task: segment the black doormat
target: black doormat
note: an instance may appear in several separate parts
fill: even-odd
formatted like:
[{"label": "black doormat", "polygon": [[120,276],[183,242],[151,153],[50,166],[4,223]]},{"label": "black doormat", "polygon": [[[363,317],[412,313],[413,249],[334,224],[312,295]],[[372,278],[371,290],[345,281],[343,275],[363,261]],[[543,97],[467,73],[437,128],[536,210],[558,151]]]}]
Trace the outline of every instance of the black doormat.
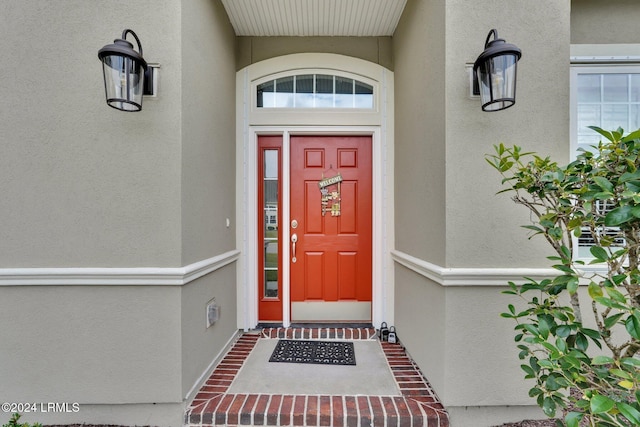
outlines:
[{"label": "black doormat", "polygon": [[356,362],[353,342],[333,341],[283,340],[279,340],[269,360],[271,362],[304,363],[338,365],[356,365]]}]

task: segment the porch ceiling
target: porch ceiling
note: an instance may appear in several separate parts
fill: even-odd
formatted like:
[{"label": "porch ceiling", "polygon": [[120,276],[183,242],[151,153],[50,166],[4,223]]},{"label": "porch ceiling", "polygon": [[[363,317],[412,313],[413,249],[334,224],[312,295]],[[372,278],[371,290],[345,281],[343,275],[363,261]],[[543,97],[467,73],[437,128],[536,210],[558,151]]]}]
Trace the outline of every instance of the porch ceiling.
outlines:
[{"label": "porch ceiling", "polygon": [[391,36],[395,30],[407,0],[221,0],[224,6],[237,36]]}]

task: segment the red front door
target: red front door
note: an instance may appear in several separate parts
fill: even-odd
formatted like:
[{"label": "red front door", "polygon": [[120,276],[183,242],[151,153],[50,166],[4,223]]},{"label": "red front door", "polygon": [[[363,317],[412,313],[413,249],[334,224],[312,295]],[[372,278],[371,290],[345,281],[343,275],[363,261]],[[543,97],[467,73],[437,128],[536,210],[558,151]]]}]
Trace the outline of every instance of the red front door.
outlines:
[{"label": "red front door", "polygon": [[372,138],[368,136],[292,136],[290,142],[291,195],[290,200],[290,271],[291,321],[371,321],[372,281]]}]

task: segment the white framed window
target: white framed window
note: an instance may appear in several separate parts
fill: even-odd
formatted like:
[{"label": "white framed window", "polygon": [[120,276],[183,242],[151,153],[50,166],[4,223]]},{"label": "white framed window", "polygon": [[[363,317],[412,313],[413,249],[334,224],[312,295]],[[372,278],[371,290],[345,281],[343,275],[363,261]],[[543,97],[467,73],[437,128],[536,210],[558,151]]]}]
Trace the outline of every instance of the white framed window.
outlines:
[{"label": "white framed window", "polygon": [[592,145],[596,145],[600,140],[600,135],[587,127],[596,126],[606,130],[614,130],[620,127],[627,132],[640,129],[640,64],[630,65],[601,64],[597,65],[577,65],[573,64],[571,70],[571,121],[572,157],[576,156],[578,148],[588,149]]},{"label": "white framed window", "polygon": [[[575,159],[580,149],[593,151],[592,146],[597,145],[603,137],[588,126],[596,126],[606,130],[614,130],[621,128],[627,133],[640,128],[640,64],[592,63],[586,64],[572,64],[571,69],[570,105],[571,111],[571,158]],[[576,251],[575,256],[580,259],[592,258],[590,248],[593,244],[593,237],[589,230],[583,229],[581,237],[576,239],[575,243]],[[613,227],[604,232],[612,237],[618,234],[618,229]],[[610,208],[598,205],[595,209],[601,209],[605,212]],[[615,239],[613,245],[622,244],[619,240]]]}]

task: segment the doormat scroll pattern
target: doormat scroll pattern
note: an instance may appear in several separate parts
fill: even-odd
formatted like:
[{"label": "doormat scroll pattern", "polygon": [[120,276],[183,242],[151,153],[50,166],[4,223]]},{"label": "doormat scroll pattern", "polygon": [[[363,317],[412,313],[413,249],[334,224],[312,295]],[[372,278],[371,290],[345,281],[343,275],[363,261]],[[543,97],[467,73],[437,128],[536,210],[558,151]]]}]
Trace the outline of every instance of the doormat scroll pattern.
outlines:
[{"label": "doormat scroll pattern", "polygon": [[312,341],[302,340],[279,340],[268,362],[302,363],[317,364],[340,365],[356,365],[356,362],[353,342],[331,341],[320,341],[316,340]]}]

